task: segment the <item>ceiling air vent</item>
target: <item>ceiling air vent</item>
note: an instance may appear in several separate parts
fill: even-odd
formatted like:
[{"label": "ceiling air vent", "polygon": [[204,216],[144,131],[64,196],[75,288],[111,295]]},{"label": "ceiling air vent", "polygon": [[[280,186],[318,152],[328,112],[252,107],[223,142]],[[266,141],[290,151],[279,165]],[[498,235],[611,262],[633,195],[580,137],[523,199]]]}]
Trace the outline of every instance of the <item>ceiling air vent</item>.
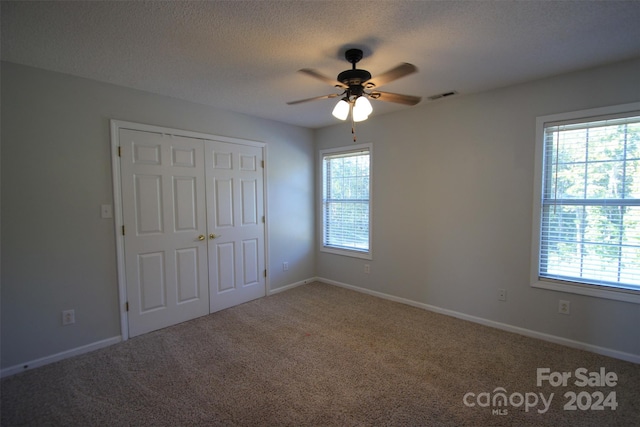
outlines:
[{"label": "ceiling air vent", "polygon": [[458,92],[456,91],[450,91],[445,93],[434,95],[427,98],[431,101],[432,101],[447,97],[449,97],[458,94]]}]

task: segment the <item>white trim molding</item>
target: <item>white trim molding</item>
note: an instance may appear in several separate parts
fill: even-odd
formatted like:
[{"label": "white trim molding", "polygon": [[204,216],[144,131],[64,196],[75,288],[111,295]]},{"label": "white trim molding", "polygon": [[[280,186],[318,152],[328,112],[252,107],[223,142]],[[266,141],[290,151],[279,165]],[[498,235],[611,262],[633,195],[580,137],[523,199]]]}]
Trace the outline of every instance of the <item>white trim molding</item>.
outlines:
[{"label": "white trim molding", "polygon": [[[317,203],[317,218],[320,218],[316,225],[316,231],[319,243],[318,250],[322,252],[351,257],[369,260],[373,260],[373,187],[374,183],[373,168],[374,164],[373,143],[364,143],[362,144],[352,145],[323,149],[318,151],[318,160],[316,173],[318,177],[317,193],[319,196]],[[324,163],[325,157],[346,155],[364,152],[368,152],[369,156],[369,203],[368,246],[366,251],[359,250],[354,248],[343,248],[335,246],[325,246],[324,241],[325,219],[325,212],[323,207],[324,201]]]},{"label": "white trim molding", "polygon": [[535,125],[535,145],[533,202],[531,240],[530,285],[535,288],[551,290],[575,294],[585,295],[593,297],[640,304],[640,291],[632,289],[626,289],[622,286],[609,286],[565,281],[539,277],[541,229],[544,156],[544,132],[546,123],[579,121],[580,122],[605,118],[628,113],[636,114],[640,109],[640,102],[631,103],[583,110],[559,113],[537,117]]},{"label": "white trim molding", "polygon": [[[129,327],[127,309],[127,296],[124,251],[124,237],[120,229],[124,225],[121,180],[121,174],[119,150],[120,143],[119,134],[120,129],[126,129],[193,138],[205,141],[215,141],[261,148],[264,160],[263,173],[263,203],[265,220],[264,237],[264,253],[265,269],[269,270],[269,251],[268,188],[268,145],[264,142],[210,134],[127,121],[112,119],[110,121],[112,169],[112,179],[114,198],[114,228],[116,243],[116,256],[120,318],[121,340],[125,341],[129,339]],[[268,274],[265,279],[265,296],[270,294],[270,278]]]},{"label": "white trim molding", "polygon": [[122,341],[122,336],[116,336],[75,348],[40,358],[2,369],[0,372],[0,378],[2,378],[17,374],[25,371],[40,367],[69,358],[94,351],[100,349],[116,344]]},{"label": "white trim molding", "polygon": [[277,294],[294,288],[300,286],[308,284],[319,280],[317,277],[313,277],[287,285],[282,286],[274,289],[269,289],[267,292],[267,296],[269,296]]},{"label": "white trim molding", "polygon": [[391,295],[355,286],[329,279],[318,277],[317,281],[359,292],[381,298],[437,313],[476,323],[498,329],[541,340],[614,358],[638,364],[640,364],[640,355],[620,351],[569,339],[503,323],[470,315],[463,313]]}]

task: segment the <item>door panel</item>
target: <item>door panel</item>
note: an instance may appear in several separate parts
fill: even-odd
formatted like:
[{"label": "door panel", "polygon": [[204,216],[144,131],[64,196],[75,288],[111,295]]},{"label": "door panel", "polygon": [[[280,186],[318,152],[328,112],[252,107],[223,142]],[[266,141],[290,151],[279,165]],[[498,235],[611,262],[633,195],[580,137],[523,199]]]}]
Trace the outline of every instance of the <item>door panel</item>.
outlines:
[{"label": "door panel", "polygon": [[222,228],[233,227],[234,223],[233,221],[234,217],[233,212],[234,203],[233,198],[233,181],[230,179],[216,179],[214,176],[212,179],[214,183],[214,193],[208,195],[213,197],[216,211],[214,216],[215,218],[215,228],[221,229]]},{"label": "door panel", "polygon": [[196,168],[196,149],[192,148],[190,149],[186,148],[182,148],[172,147],[172,151],[173,155],[172,158],[172,162],[173,166],[183,167],[187,167]]},{"label": "door panel", "polygon": [[177,280],[178,292],[178,303],[190,302],[199,298],[198,275],[198,248],[196,247],[190,248],[180,249],[176,251]]},{"label": "door panel", "polygon": [[175,222],[175,231],[197,231],[198,226],[196,191],[196,177],[173,177],[174,183],[174,193],[173,206]]},{"label": "door panel", "polygon": [[150,141],[140,142],[132,141],[131,143],[133,155],[133,163],[137,165],[145,164],[148,165],[161,165],[161,144]]},{"label": "door panel", "polygon": [[157,234],[163,232],[163,222],[162,177],[158,175],[151,176],[147,175],[134,175],[135,185],[135,190],[133,202],[135,204],[134,208],[136,213],[136,234],[140,236],[147,234]]},{"label": "door panel", "polygon": [[140,300],[140,309],[141,313],[166,307],[166,284],[164,276],[165,266],[163,251],[154,253],[146,253],[138,254],[138,264]]},{"label": "door panel", "polygon": [[210,313],[207,262],[206,222],[204,150],[204,141],[140,131],[121,129],[119,134],[122,153],[121,162],[123,217],[126,233],[124,237],[125,257],[125,271],[127,286],[129,333],[131,337]]},{"label": "door panel", "polygon": [[228,242],[226,243],[216,244],[215,249],[217,255],[214,266],[213,271],[217,276],[216,278],[218,282],[217,289],[219,293],[232,290],[235,288],[235,253],[234,242]]},{"label": "door panel", "polygon": [[242,261],[243,269],[243,279],[242,286],[253,285],[259,282],[259,271],[260,265],[258,257],[259,255],[259,251],[258,247],[259,243],[258,239],[243,240],[243,263]]},{"label": "door panel", "polygon": [[241,180],[242,190],[242,226],[253,225],[258,225],[257,190],[257,180]]},{"label": "door panel", "polygon": [[205,163],[207,179],[207,221],[209,230],[215,237],[209,241],[210,310],[213,312],[266,295],[264,272],[265,267],[264,244],[264,224],[262,220],[264,214],[262,152],[262,148],[214,141],[208,141],[205,147]]}]

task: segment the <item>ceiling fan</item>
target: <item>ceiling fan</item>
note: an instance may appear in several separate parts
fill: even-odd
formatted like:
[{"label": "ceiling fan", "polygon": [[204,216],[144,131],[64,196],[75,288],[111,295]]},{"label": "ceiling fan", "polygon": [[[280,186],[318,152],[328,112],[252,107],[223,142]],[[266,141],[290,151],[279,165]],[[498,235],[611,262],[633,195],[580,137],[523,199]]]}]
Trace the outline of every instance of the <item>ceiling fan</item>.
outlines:
[{"label": "ceiling fan", "polygon": [[415,105],[421,101],[421,97],[380,91],[376,88],[417,71],[417,67],[408,63],[403,63],[373,78],[368,70],[357,69],[356,64],[363,58],[363,51],[359,49],[348,49],[345,53],[346,60],[352,64],[352,68],[339,73],[335,80],[312,69],[301,69],[300,72],[343,90],[344,92],[288,102],[289,106],[310,101],[340,97],[341,99],[335,107],[332,114],[340,120],[346,120],[350,112],[354,122],[366,120],[372,111],[371,105],[367,98],[407,105]]}]

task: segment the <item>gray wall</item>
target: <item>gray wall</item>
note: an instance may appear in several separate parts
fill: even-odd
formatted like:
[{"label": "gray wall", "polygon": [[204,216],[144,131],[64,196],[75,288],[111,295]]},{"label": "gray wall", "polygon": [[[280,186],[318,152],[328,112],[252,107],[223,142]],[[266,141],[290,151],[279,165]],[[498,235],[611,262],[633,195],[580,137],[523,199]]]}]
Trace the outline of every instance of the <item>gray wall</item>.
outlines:
[{"label": "gray wall", "polygon": [[[317,273],[320,277],[460,313],[610,349],[640,355],[640,307],[635,304],[539,289],[530,287],[530,271],[535,132],[536,116],[640,101],[640,59],[468,96],[440,100],[394,114],[375,116],[357,126],[358,143],[373,143],[373,261],[366,261],[319,252],[317,256]],[[351,144],[350,123],[319,129],[315,136],[317,150]],[[558,314],[558,299],[571,300],[570,316]],[[508,301],[500,302],[496,296],[499,288],[507,289]],[[371,265],[371,274],[363,274],[364,263]]]},{"label": "gray wall", "polygon": [[[1,367],[5,368],[119,335],[114,228],[112,220],[100,219],[99,205],[113,202],[109,132],[110,118],[266,142],[268,146],[268,198],[270,277],[272,289],[317,276],[486,319],[633,354],[640,355],[640,308],[633,304],[533,288],[529,287],[535,119],[539,115],[640,101],[640,59],[474,95],[447,99],[372,118],[358,125],[358,143],[374,143],[374,255],[369,276],[363,273],[363,260],[319,253],[314,242],[314,157],[319,149],[352,144],[348,123],[313,131],[120,87],[2,62],[1,267]],[[60,312],[69,308],[76,308],[76,325],[61,327]],[[571,300],[571,316],[556,313],[559,298]],[[497,288],[508,289],[508,302],[497,301]],[[289,272],[282,272],[282,261],[289,261]]]},{"label": "gray wall", "polygon": [[[117,293],[116,254],[113,220],[100,218],[100,204],[113,204],[109,122],[112,118],[218,135],[262,141],[268,144],[267,160],[270,280],[271,290],[314,276],[313,142],[310,130],[111,85],[3,62],[1,72],[2,155],[1,248],[1,367],[5,368],[120,335],[120,329]],[[76,310],[76,324],[61,327],[61,311],[71,308]],[[289,261],[289,271],[282,272],[282,261]]]}]

